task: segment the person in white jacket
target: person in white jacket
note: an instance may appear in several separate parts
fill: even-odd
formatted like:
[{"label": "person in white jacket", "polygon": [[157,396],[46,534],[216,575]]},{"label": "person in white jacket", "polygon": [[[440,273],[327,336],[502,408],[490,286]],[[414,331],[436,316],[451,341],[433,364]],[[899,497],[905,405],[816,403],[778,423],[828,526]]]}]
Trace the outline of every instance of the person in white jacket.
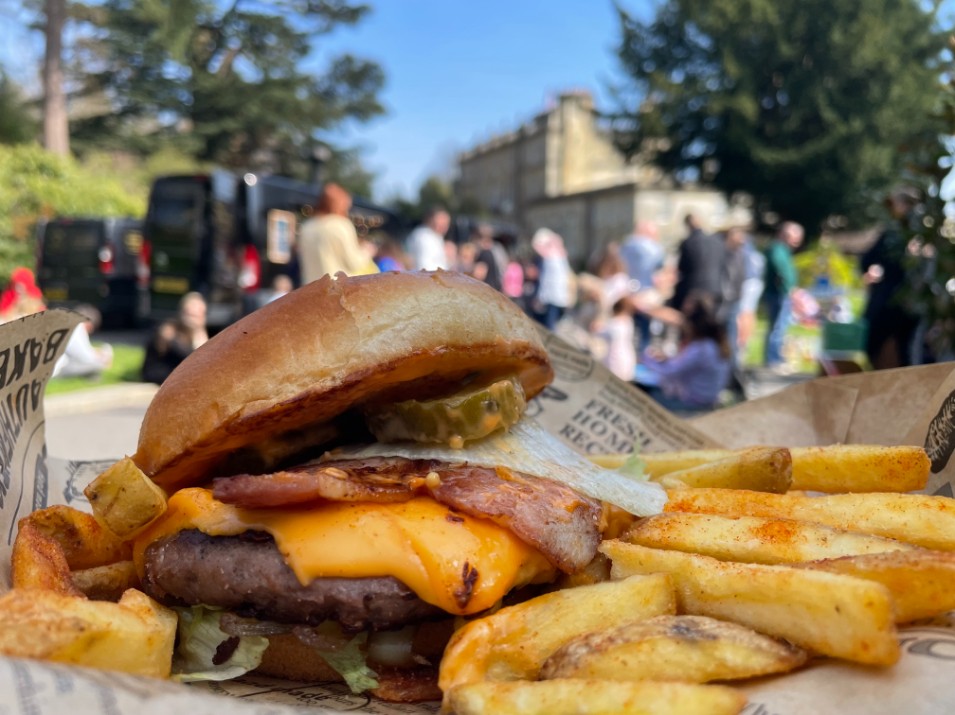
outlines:
[{"label": "person in white jacket", "polygon": [[413,270],[425,270],[450,269],[448,255],[445,249],[444,238],[450,227],[450,217],[446,210],[438,208],[432,208],[426,213],[421,225],[417,227],[408,235],[406,249]]},{"label": "person in white jacket", "polygon": [[108,344],[93,346],[89,336],[98,329],[101,321],[101,313],[94,307],[87,304],[81,304],[72,309],[84,317],[84,321],[76,326],[68,341],[64,352],[54,365],[53,377],[82,377],[93,378],[97,377],[112,364],[113,354],[112,347]]},{"label": "person in white jacket", "polygon": [[534,317],[548,329],[554,330],[567,309],[574,303],[571,295],[574,276],[567,257],[567,253],[562,238],[551,229],[541,228],[532,237],[532,246],[539,258],[539,275],[537,292],[534,302]]}]

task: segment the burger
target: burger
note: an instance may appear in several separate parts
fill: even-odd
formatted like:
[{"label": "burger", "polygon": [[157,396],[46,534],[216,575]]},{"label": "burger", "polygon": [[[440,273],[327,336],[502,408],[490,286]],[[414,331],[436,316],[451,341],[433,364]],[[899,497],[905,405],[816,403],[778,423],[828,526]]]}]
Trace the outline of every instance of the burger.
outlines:
[{"label": "burger", "polygon": [[526,405],[554,376],[537,328],[510,300],[477,280],[441,271],[321,279],[289,294],[233,324],[189,356],[160,387],[144,417],[134,463],[169,495],[166,512],[135,537],[134,558],[145,592],[180,612],[178,669],[184,679],[233,677],[249,670],[299,680],[339,680],[388,700],[409,701],[437,698],[436,676],[442,650],[455,625],[589,564],[596,554],[604,503],[613,502],[633,513],[659,512],[666,495],[660,489],[601,470],[555,441],[524,415]]}]

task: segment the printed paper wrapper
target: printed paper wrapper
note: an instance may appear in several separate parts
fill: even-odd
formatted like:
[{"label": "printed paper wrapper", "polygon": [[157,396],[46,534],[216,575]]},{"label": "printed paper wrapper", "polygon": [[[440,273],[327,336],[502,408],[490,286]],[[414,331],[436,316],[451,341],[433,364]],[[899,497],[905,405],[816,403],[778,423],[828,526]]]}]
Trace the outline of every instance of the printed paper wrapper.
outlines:
[{"label": "printed paper wrapper", "polygon": [[[948,364],[803,382],[783,392],[686,422],[669,414],[636,389],[615,379],[599,364],[549,333],[546,339],[557,376],[553,384],[531,404],[530,413],[556,436],[584,454],[629,451],[635,443],[644,451],[757,444],[809,445],[842,442],[925,445],[932,459],[933,473],[928,492],[952,496],[955,466],[955,372]],[[33,661],[0,657],[0,713],[15,715],[59,715],[64,712],[142,715],[188,712],[192,715],[221,715],[226,695],[228,712],[268,715],[289,715],[307,706],[317,713],[352,712],[391,714],[438,712],[437,704],[405,705],[384,704],[351,694],[343,685],[296,683],[251,675],[237,681],[187,686],[169,682]],[[9,557],[17,520],[32,510],[60,502],[87,509],[81,489],[108,464],[47,459],[44,437],[43,390],[70,331],[81,319],[71,312],[53,310],[0,326],[0,527],[4,536],[0,564],[0,590],[9,589]],[[751,699],[744,712],[753,715],[800,715],[819,712],[864,713],[948,714],[955,708],[955,629],[939,626],[902,629],[903,657],[893,668],[875,669],[825,659],[802,671],[741,686]]]}]

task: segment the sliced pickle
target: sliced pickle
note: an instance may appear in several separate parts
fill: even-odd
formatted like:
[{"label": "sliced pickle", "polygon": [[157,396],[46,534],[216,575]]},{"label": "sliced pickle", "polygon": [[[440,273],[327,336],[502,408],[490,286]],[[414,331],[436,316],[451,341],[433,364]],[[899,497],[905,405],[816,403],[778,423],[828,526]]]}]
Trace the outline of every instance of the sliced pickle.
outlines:
[{"label": "sliced pickle", "polygon": [[446,444],[454,448],[460,448],[467,442],[483,438],[500,429],[506,429],[517,423],[526,409],[526,400],[522,386],[514,377],[446,397],[427,401],[409,400],[389,405],[378,406],[366,413],[367,426],[380,442],[409,441]]}]

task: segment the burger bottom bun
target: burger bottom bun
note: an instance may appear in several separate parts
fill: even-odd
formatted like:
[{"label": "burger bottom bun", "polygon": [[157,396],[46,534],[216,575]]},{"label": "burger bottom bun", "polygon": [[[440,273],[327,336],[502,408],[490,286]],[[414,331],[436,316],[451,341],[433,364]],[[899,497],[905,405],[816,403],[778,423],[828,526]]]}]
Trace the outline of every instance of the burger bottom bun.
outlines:
[{"label": "burger bottom bun", "polygon": [[[418,647],[422,638],[415,638],[415,650],[436,651],[429,659],[432,665],[419,665],[406,668],[384,667],[371,664],[377,675],[379,687],[369,691],[373,696],[383,701],[405,703],[441,700],[442,694],[437,685],[440,657],[450,635],[452,621],[447,621],[448,628],[436,623],[433,628],[424,628],[421,632],[425,640],[423,649]],[[260,674],[296,681],[330,683],[343,681],[339,673],[329,666],[316,650],[304,643],[292,634],[268,636],[269,645],[256,672]]]}]

